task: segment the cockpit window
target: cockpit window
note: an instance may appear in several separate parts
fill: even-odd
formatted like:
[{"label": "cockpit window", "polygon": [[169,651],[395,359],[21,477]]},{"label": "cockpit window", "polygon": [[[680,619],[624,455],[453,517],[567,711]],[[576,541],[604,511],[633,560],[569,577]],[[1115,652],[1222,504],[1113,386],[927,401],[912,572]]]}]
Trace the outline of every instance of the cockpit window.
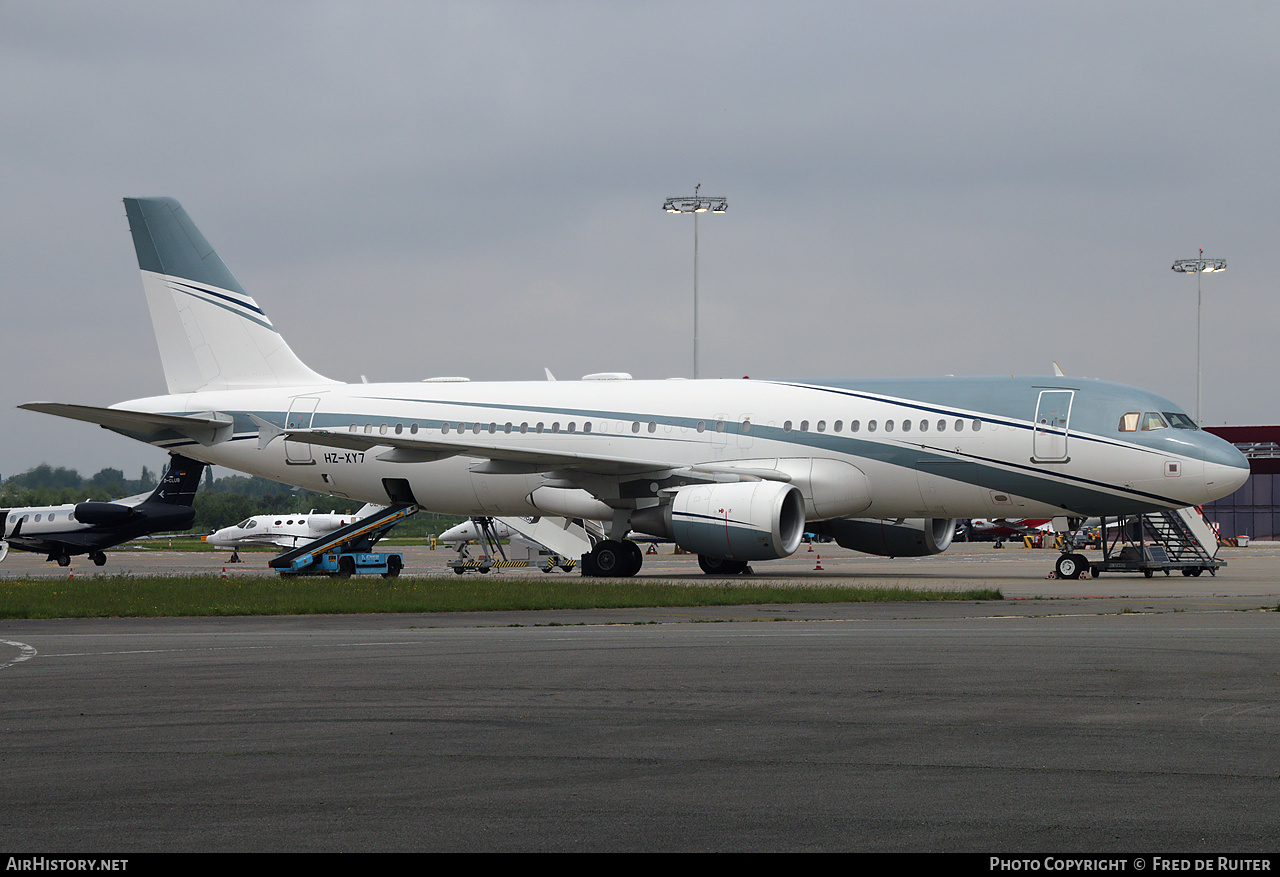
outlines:
[{"label": "cockpit window", "polygon": [[1128,412],[1121,416],[1118,429],[1122,432],[1129,432],[1137,430],[1141,416],[1139,412]]},{"label": "cockpit window", "polygon": [[1142,418],[1142,431],[1149,431],[1167,428],[1167,424],[1164,419],[1159,413],[1153,412],[1145,412]]},{"label": "cockpit window", "polygon": [[1185,414],[1176,412],[1164,412],[1164,416],[1172,427],[1176,429],[1198,429],[1195,421]]}]

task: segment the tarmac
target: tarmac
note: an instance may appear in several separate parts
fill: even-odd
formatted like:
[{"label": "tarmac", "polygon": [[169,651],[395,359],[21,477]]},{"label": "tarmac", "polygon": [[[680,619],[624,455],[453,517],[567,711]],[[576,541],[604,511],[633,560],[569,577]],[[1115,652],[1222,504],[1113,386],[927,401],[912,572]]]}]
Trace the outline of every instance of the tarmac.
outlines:
[{"label": "tarmac", "polygon": [[[984,853],[1274,853],[1280,767],[1276,744],[1280,706],[1280,545],[1222,550],[1229,565],[1213,577],[1105,575],[1097,579],[1053,580],[1054,551],[962,545],[933,558],[875,559],[826,545],[757,567],[752,581],[1000,589],[1005,600],[984,601],[267,618],[115,619],[0,622],[0,760],[12,801],[0,817],[0,845],[50,854],[169,851],[938,851]],[[221,571],[226,554],[112,551],[106,568],[76,564],[75,575]],[[693,559],[660,546],[639,577],[705,582]],[[3,577],[65,579],[69,570],[13,552],[0,568]],[[448,551],[406,548],[406,575],[448,575]],[[227,575],[262,574],[268,555],[248,553]]]}]

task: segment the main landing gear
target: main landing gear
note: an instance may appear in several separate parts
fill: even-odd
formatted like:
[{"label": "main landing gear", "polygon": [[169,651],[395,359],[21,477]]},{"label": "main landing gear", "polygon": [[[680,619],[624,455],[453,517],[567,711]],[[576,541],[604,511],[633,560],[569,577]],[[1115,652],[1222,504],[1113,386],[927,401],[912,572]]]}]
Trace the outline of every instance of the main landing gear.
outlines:
[{"label": "main landing gear", "polygon": [[580,568],[583,576],[618,577],[630,577],[638,573],[643,564],[643,552],[636,543],[630,540],[609,540],[598,542],[590,552],[582,555]]}]

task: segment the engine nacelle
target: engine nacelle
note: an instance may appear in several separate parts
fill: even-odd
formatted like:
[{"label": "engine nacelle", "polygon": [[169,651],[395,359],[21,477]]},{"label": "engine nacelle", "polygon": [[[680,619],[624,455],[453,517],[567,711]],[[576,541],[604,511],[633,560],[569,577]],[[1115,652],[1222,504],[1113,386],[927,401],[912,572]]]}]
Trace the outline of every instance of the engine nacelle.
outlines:
[{"label": "engine nacelle", "polygon": [[946,550],[952,542],[956,527],[955,519],[841,519],[824,522],[815,527],[817,532],[834,537],[837,543],[843,547],[865,553],[893,557],[910,557],[934,555]]},{"label": "engine nacelle", "polygon": [[528,497],[529,502],[544,513],[561,517],[608,521],[612,519],[614,511],[611,507],[598,500],[586,490],[557,488],[542,486],[533,491]]},{"label": "engine nacelle", "polygon": [[794,553],[800,544],[805,526],[805,507],[803,494],[794,485],[771,481],[758,481],[683,487],[677,491],[669,504],[660,507],[638,510],[630,521],[635,530],[671,538],[684,550],[714,558],[750,561],[782,558]]},{"label": "engine nacelle", "polygon": [[75,505],[75,520],[81,523],[93,525],[111,525],[123,523],[134,517],[136,513],[132,507],[109,502],[83,502]]}]

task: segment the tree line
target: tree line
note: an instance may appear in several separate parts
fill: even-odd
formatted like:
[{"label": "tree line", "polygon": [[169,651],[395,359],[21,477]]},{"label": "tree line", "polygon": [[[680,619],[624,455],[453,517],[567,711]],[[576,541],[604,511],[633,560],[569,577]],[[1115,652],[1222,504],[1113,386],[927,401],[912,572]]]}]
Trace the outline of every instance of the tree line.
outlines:
[{"label": "tree line", "polygon": [[[258,476],[230,475],[214,478],[214,467],[207,467],[204,479],[194,498],[195,523],[189,532],[201,534],[237,523],[255,515],[278,514],[284,515],[334,511],[341,514],[351,514],[363,506],[361,502],[291,487]],[[138,479],[127,479],[121,469],[104,468],[86,479],[74,469],[43,464],[0,481],[0,508],[59,505],[87,501],[110,501],[148,492],[155,488],[160,473],[143,466]],[[438,533],[465,519],[458,516],[436,514],[423,511],[396,526],[393,535],[412,537]]]}]

